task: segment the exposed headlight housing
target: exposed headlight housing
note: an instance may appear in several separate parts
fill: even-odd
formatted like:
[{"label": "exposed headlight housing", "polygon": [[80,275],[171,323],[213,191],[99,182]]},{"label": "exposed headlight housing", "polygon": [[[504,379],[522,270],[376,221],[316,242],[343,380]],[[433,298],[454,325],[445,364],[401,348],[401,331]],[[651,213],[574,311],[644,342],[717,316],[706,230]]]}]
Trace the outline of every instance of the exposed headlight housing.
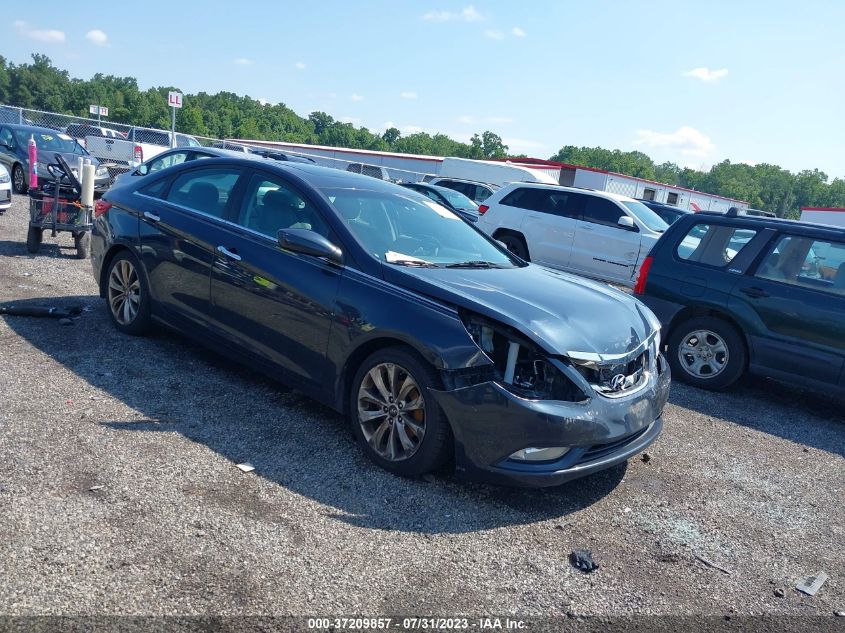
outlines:
[{"label": "exposed headlight housing", "polygon": [[108,169],[104,166],[101,165],[96,168],[95,175],[95,177],[107,177],[108,175]]},{"label": "exposed headlight housing", "polygon": [[4,165],[0,165],[0,183],[6,183],[10,182],[10,176],[8,170]]},{"label": "exposed headlight housing", "polygon": [[495,380],[520,397],[531,399],[556,400],[579,402],[588,399],[583,391],[571,380],[536,346],[519,333],[506,326],[474,314],[464,314],[463,321],[468,333],[494,366]]}]

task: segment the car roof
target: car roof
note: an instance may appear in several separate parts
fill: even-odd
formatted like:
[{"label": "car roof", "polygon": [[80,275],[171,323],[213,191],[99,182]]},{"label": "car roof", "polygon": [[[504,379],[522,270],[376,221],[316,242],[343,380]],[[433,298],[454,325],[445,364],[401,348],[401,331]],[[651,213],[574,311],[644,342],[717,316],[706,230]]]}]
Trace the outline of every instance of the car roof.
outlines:
[{"label": "car roof", "polygon": [[4,124],[9,128],[14,130],[36,132],[40,133],[45,132],[53,132],[51,133],[61,132],[61,130],[44,126],[39,126],[20,124]]},{"label": "car roof", "polygon": [[[206,159],[201,162],[201,166],[226,165],[237,165],[245,167],[254,167],[260,165],[262,169],[279,173],[293,175],[298,177],[317,189],[330,188],[342,188],[363,190],[388,193],[397,193],[398,185],[369,176],[350,172],[344,170],[305,163],[267,159],[260,156],[217,149],[227,153],[219,157]],[[189,169],[197,167],[194,161],[179,164]]]},{"label": "car roof", "polygon": [[506,189],[510,190],[519,187],[559,190],[575,193],[579,193],[613,200],[621,202],[642,202],[633,198],[619,194],[593,189],[567,186],[549,183],[523,182],[511,182],[504,186],[497,194]]},{"label": "car roof", "polygon": [[788,230],[813,231],[818,232],[830,237],[841,239],[845,238],[845,229],[835,226],[782,218],[774,218],[765,216],[747,215],[739,215],[733,216],[722,213],[710,211],[704,211],[687,215],[696,220],[689,220],[683,218],[677,222],[688,221],[710,221],[715,220],[720,224],[729,224],[744,227],[759,229],[769,228],[781,231]]},{"label": "car roof", "polygon": [[[486,186],[492,189],[500,189],[501,186],[494,183],[489,183],[480,181],[461,178],[457,178],[446,176],[437,176],[432,180],[446,180],[458,182],[461,182],[479,185]],[[427,184],[432,184],[430,183],[424,183]]]},{"label": "car roof", "polygon": [[677,211],[683,213],[693,213],[693,211],[679,207],[666,203],[659,202],[650,200],[640,199],[635,200],[653,208],[656,207],[672,211]]}]

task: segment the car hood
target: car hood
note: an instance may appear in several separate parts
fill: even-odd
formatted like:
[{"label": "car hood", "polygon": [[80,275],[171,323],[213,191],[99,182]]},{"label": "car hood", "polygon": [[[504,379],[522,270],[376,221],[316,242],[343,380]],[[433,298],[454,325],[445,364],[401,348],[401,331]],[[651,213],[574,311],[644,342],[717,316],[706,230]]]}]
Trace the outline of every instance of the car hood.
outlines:
[{"label": "car hood", "polygon": [[649,309],[632,296],[606,285],[531,264],[524,267],[504,269],[464,269],[414,268],[385,265],[386,280],[431,297],[483,315],[493,320],[509,325],[531,339],[549,354],[599,361],[633,352],[651,337],[659,327],[657,319]]}]

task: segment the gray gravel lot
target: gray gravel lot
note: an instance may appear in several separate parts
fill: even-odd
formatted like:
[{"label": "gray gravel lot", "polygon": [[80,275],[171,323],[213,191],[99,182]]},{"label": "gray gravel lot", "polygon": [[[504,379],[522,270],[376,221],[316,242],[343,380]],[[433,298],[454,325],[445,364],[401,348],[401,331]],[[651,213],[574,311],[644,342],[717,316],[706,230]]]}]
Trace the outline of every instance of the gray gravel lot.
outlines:
[{"label": "gray gravel lot", "polygon": [[[845,609],[845,405],[761,381],[749,381],[729,393],[711,395],[676,383],[665,416],[665,431],[644,460],[552,490],[513,490],[466,483],[444,475],[429,482],[398,479],[370,464],[356,446],[343,419],[299,394],[164,331],[145,339],[122,336],[111,327],[87,262],[76,260],[69,235],[46,239],[37,257],[25,252],[26,198],[16,197],[12,209],[0,217],[0,301],[25,300],[87,309],[67,327],[51,319],[0,316],[0,614],[398,614],[784,614],[829,615]],[[602,568],[589,576],[571,568],[566,557],[575,547],[590,547]],[[792,589],[799,578],[821,569],[831,577],[814,598]],[[257,469],[246,475],[234,466],[247,460]],[[731,573],[705,565],[699,556]]]}]

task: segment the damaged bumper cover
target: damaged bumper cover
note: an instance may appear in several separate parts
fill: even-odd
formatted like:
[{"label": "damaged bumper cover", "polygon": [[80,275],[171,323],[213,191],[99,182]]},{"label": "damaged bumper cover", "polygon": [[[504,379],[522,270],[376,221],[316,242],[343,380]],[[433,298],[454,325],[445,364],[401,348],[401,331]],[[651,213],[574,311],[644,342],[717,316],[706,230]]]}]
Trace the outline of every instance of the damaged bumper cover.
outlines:
[{"label": "damaged bumper cover", "polygon": [[[534,487],[553,486],[614,466],[639,453],[655,440],[662,428],[661,414],[669,394],[670,378],[668,364],[660,357],[658,370],[650,373],[647,385],[628,396],[609,398],[596,394],[582,402],[532,400],[519,397],[498,383],[490,381],[449,391],[432,391],[450,421],[455,438],[456,471],[467,478],[505,484]],[[557,460],[537,462],[509,459],[512,454],[527,447],[570,447],[569,451]]]}]

